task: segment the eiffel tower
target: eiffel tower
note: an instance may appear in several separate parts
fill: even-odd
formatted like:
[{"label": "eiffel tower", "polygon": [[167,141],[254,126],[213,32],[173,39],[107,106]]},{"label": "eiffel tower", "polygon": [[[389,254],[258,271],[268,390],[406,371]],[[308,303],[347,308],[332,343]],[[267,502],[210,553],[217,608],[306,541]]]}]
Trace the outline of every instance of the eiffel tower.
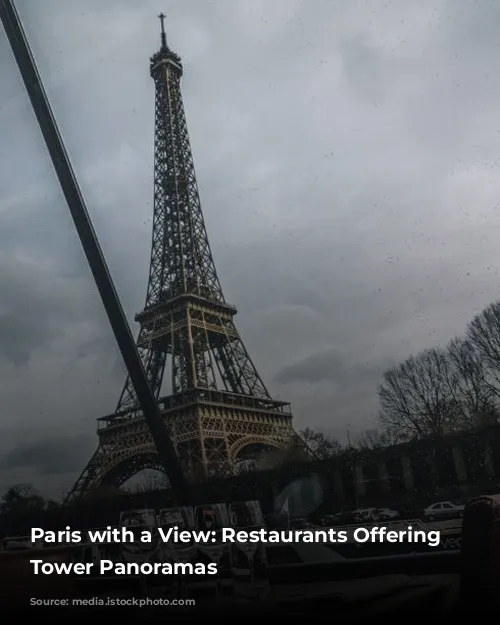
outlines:
[{"label": "eiffel tower", "polygon": [[[200,203],[180,85],[183,70],[181,59],[167,45],[163,14],[161,14],[161,48],[150,60],[150,73],[155,85],[154,203],[151,260],[145,307],[135,318],[140,325],[137,345],[151,386],[182,465],[187,475],[204,477],[234,473],[239,460],[253,458],[263,450],[286,447],[300,441],[293,428],[290,405],[272,398],[248,354],[233,321],[237,309],[225,301],[212,256]],[[131,382],[127,379],[116,409],[112,415],[98,419],[98,448],[65,500],[71,500],[98,486],[105,485],[120,486],[135,474],[145,469],[162,470],[163,466],[158,459]],[[160,397],[164,376],[169,370],[170,393]]]}]

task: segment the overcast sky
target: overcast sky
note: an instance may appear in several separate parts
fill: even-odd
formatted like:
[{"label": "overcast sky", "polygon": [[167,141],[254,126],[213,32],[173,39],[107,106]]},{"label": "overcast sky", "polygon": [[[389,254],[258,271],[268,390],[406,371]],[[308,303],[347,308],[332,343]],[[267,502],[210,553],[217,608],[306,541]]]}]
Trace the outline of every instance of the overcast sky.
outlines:
[{"label": "overcast sky", "polygon": [[[205,219],[225,297],[240,310],[236,322],[253,360],[275,396],[292,401],[296,425],[325,429],[336,435],[376,427],[377,386],[384,368],[418,350],[442,344],[463,331],[468,320],[499,295],[500,107],[500,4],[489,0],[400,0],[396,2],[344,0],[225,0],[184,2],[172,0],[17,0],[17,5],[124,306],[131,320],[144,303],[151,237],[154,94],[148,59],[159,46],[159,11],[167,13],[168,42],[184,62],[183,92]],[[0,28],[0,455],[0,487],[27,479],[51,494],[69,487],[96,447],[95,418],[113,411],[126,375],[4,33]]]}]

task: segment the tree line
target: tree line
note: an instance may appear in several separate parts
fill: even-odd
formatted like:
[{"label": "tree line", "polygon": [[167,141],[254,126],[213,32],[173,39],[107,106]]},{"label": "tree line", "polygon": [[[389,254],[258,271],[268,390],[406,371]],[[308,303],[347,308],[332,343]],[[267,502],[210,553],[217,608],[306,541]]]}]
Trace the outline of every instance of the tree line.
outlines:
[{"label": "tree line", "polygon": [[380,407],[379,421],[383,433],[395,442],[404,442],[416,439],[471,429],[498,422],[500,415],[500,301],[490,305],[474,317],[467,326],[464,338],[452,339],[447,346],[428,349],[411,356],[401,363],[385,371],[378,392]]},{"label": "tree line", "polygon": [[486,425],[500,422],[500,301],[489,305],[468,323],[464,337],[455,337],[444,347],[434,347],[409,356],[406,360],[386,370],[378,388],[379,410],[377,429],[369,430],[357,437],[347,445],[343,445],[334,437],[307,427],[299,433],[312,453],[319,459],[331,457],[349,449],[359,450],[374,449],[427,437],[443,436],[449,433],[473,429]]}]

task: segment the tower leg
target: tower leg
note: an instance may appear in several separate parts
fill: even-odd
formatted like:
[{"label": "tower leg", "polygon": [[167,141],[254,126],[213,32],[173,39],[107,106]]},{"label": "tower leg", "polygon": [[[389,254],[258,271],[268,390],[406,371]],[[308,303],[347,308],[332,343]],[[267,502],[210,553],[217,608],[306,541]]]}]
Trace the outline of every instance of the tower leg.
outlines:
[{"label": "tower leg", "polygon": [[71,490],[67,495],[63,503],[65,504],[72,500],[77,499],[90,489],[96,477],[97,472],[100,465],[100,458],[102,454],[101,446],[99,447],[94,454],[84,470],[81,474]]}]

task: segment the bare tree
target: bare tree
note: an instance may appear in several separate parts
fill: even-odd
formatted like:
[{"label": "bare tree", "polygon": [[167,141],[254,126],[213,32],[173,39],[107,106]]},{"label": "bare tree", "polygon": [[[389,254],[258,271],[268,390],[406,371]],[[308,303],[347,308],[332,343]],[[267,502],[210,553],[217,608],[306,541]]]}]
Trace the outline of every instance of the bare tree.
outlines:
[{"label": "bare tree", "polygon": [[497,422],[497,408],[495,400],[495,391],[493,385],[488,380],[488,372],[483,358],[470,340],[455,338],[448,344],[448,353],[451,364],[458,378],[458,382],[453,389],[456,395],[461,414],[462,428],[474,427],[482,423]]},{"label": "bare tree", "polygon": [[485,377],[486,383],[490,385],[492,391],[497,397],[500,396],[500,301],[488,305],[481,313],[474,317],[467,327],[467,338],[477,351],[487,369],[487,373]]},{"label": "bare tree", "polygon": [[272,450],[256,459],[254,466],[252,470],[259,470],[259,471],[279,468],[288,465],[292,465],[301,464],[311,460],[310,456],[302,446],[295,445],[295,443],[287,447]]},{"label": "bare tree", "polygon": [[313,430],[310,428],[306,428],[300,432],[300,436],[310,450],[318,459],[325,459],[337,455],[342,451],[342,445],[333,437],[322,432]]},{"label": "bare tree", "polygon": [[2,496],[0,500],[0,512],[10,514],[15,513],[19,513],[38,510],[42,510],[45,505],[45,500],[36,490],[32,485],[23,483],[10,487]]},{"label": "bare tree", "polygon": [[115,486],[103,484],[87,490],[82,497],[86,500],[96,500],[113,499],[127,495],[127,490]]},{"label": "bare tree", "polygon": [[380,421],[387,434],[400,441],[431,435],[441,435],[448,431],[458,429],[460,412],[457,402],[458,377],[445,350],[438,349],[430,349],[412,357],[385,372],[378,392],[381,408]]},{"label": "bare tree", "polygon": [[367,450],[382,449],[398,442],[396,438],[387,431],[380,431],[377,429],[371,429],[364,432],[356,439],[355,446],[360,450]]},{"label": "bare tree", "polygon": [[145,472],[142,476],[141,481],[134,486],[131,490],[133,492],[147,493],[165,490],[169,488],[169,480],[165,474],[156,471],[154,472]]}]

